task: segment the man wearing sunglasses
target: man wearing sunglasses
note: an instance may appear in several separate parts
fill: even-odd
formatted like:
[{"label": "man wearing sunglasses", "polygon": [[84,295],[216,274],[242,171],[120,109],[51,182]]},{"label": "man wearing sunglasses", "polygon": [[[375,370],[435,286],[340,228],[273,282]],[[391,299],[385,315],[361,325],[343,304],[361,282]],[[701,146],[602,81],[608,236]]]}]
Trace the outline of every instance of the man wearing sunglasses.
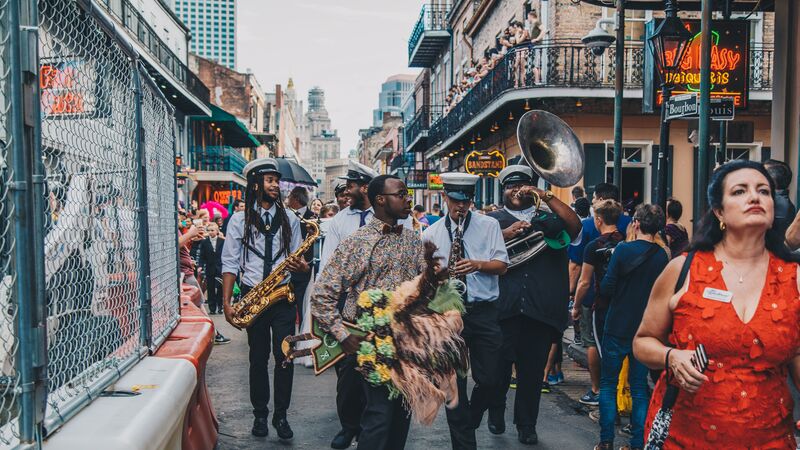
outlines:
[{"label": "man wearing sunglasses", "polygon": [[[388,175],[381,175],[374,178],[368,185],[367,193],[374,215],[369,222],[339,244],[316,282],[311,301],[312,314],[316,317],[322,329],[333,335],[340,343],[347,356],[340,362],[352,368],[357,366],[356,354],[363,338],[347,333],[342,320],[354,323],[356,318],[356,302],[360,293],[372,289],[392,290],[421,273],[424,263],[424,248],[418,234],[404,226],[401,222],[409,217],[411,210],[410,196],[404,182],[396,177]],[[403,406],[401,397],[390,399],[390,393],[385,386],[376,387],[368,383],[353,369],[354,382],[365,394],[366,404],[360,419],[358,449],[404,448],[411,418]],[[336,306],[344,296],[344,304],[341,310]]]}]

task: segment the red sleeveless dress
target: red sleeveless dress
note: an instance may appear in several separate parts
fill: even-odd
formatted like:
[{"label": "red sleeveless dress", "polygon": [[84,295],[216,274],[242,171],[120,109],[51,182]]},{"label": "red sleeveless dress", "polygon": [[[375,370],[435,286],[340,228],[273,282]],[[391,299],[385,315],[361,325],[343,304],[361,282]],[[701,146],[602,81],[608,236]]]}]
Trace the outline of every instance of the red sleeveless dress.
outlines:
[{"label": "red sleeveless dress", "polygon": [[[681,298],[673,314],[673,330],[668,340],[678,349],[692,349],[702,343],[711,362],[706,373],[709,379],[694,395],[682,390],[678,396],[665,449],[691,448],[698,449],[795,449],[792,416],[793,403],[787,384],[788,364],[800,346],[800,297],[796,285],[797,264],[786,262],[770,254],[769,269],[758,307],[750,322],[744,324],[737,315],[732,304],[702,298],[705,287],[727,290],[721,272],[723,265],[711,252],[697,252],[691,264],[689,289]],[[651,398],[645,429],[648,435],[654,417],[661,405],[666,384],[663,373]]]}]

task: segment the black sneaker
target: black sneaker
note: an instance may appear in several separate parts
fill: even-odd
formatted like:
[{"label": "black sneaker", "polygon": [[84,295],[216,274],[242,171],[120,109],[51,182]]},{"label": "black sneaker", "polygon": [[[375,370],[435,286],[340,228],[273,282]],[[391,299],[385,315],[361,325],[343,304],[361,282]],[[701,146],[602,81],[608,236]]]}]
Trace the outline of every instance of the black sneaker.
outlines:
[{"label": "black sneaker", "polygon": [[340,449],[338,450],[346,449],[350,446],[357,433],[350,430],[341,429],[333,439],[330,445],[332,449]]},{"label": "black sneaker", "polygon": [[286,418],[281,418],[277,419],[273,419],[272,424],[276,429],[279,439],[284,440],[289,440],[293,438],[293,432]]},{"label": "black sneaker", "polygon": [[510,382],[509,387],[511,389],[517,389],[517,381],[516,377],[512,377]]},{"label": "black sneaker", "polygon": [[489,410],[488,417],[488,428],[491,433],[496,435],[503,434],[505,430],[506,426],[505,425],[504,414],[500,412],[494,412],[491,410]]},{"label": "black sneaker", "polygon": [[254,436],[261,437],[266,437],[269,433],[268,422],[266,417],[255,417],[254,422],[251,432]]},{"label": "black sneaker", "polygon": [[543,381],[541,387],[541,392],[544,393],[551,393],[551,386],[549,382]]},{"label": "black sneaker", "polygon": [[599,406],[599,393],[594,393],[591,389],[579,399],[579,402],[585,405],[594,406]]},{"label": "black sneaker", "polygon": [[520,443],[527,445],[534,445],[538,443],[538,436],[534,427],[519,427],[518,430],[518,439]]},{"label": "black sneaker", "polygon": [[214,339],[214,345],[222,345],[230,343],[231,339],[227,338],[222,335],[218,333],[217,334]]}]

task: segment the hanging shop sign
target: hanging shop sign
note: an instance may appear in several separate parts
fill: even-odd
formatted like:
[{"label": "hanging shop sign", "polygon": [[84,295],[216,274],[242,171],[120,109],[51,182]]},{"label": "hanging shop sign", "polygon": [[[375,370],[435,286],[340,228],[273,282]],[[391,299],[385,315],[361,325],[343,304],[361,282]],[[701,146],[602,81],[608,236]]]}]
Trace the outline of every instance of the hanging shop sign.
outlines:
[{"label": "hanging shop sign", "polygon": [[102,101],[103,91],[98,84],[98,77],[93,63],[76,57],[55,59],[49,58],[43,58],[40,67],[39,75],[41,111],[44,116],[50,118],[69,118],[94,117],[99,113],[107,114],[100,106],[109,103]]},{"label": "hanging shop sign", "polygon": [[222,204],[230,204],[234,200],[240,200],[242,197],[242,192],[237,190],[230,191],[226,190],[227,191],[215,191],[213,194],[213,201]]},{"label": "hanging shop sign", "polygon": [[[748,104],[750,74],[750,22],[743,20],[719,20],[712,23],[711,72],[711,98],[732,98],[736,110],[745,110]],[[700,94],[701,25],[699,20],[684,20],[684,24],[693,36],[679,70],[675,73],[669,75],[669,81],[675,85],[671,95]],[[651,67],[652,71],[646,78],[646,84],[651,85],[644,90],[650,95],[654,105],[659,108],[663,103],[659,75],[652,60],[653,54],[648,50],[646,54],[646,67]],[[674,52],[667,52],[667,60],[675,57]],[[649,99],[645,99],[645,111]],[[652,29],[658,23],[653,21]],[[764,68],[753,67],[758,71]]]},{"label": "hanging shop sign", "polygon": [[503,154],[498,150],[490,150],[488,151],[474,151],[468,154],[465,160],[465,169],[467,173],[487,177],[497,177],[501,171],[506,167],[506,160]]},{"label": "hanging shop sign", "polygon": [[443,190],[443,183],[440,174],[435,172],[429,172],[428,177],[427,190]]},{"label": "hanging shop sign", "polygon": [[413,169],[408,172],[406,179],[406,184],[407,188],[412,189],[428,189],[428,171],[422,170]]}]

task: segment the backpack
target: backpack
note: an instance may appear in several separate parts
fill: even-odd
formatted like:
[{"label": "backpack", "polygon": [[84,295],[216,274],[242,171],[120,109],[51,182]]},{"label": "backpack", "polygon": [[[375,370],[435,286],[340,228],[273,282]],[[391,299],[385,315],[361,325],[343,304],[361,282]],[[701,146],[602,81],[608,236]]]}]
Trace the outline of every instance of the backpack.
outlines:
[{"label": "backpack", "polygon": [[600,283],[608,270],[609,264],[615,248],[619,243],[624,242],[624,236],[618,231],[607,235],[602,235],[597,238],[599,245],[595,252],[600,263],[595,266],[593,281],[595,292],[595,302],[594,300],[595,309],[603,309],[609,307],[610,299],[604,297],[599,294],[600,288]]}]

